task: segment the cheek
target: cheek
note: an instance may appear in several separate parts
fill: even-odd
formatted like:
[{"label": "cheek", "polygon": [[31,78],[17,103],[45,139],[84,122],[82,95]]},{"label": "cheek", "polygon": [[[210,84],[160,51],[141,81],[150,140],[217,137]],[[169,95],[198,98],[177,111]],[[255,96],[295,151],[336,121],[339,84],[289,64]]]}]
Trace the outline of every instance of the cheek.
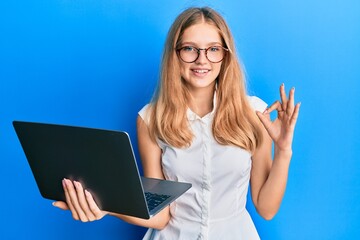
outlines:
[{"label": "cheek", "polygon": [[183,78],[188,75],[189,66],[188,68],[185,64],[181,64],[180,67],[180,73]]},{"label": "cheek", "polygon": [[217,64],[219,65],[215,65],[213,68],[214,74],[216,74],[216,76],[218,76],[220,72],[222,64]]}]

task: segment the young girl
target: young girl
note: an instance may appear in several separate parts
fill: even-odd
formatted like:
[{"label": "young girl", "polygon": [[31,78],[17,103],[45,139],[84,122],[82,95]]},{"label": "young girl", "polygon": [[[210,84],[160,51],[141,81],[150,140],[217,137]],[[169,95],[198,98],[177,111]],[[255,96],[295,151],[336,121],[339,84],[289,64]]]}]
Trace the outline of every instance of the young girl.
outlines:
[{"label": "young girl", "polygon": [[[280,85],[280,99],[268,108],[260,98],[247,96],[243,75],[235,51],[234,41],[227,25],[222,17],[211,8],[190,8],[181,13],[174,22],[167,36],[163,58],[159,85],[153,100],[140,111],[137,121],[138,141],[144,176],[192,183],[193,187],[172,204],[155,216],[148,220],[102,211],[96,205],[90,193],[82,188],[81,184],[64,179],[63,184],[67,201],[53,203],[58,207],[71,210],[74,219],[86,222],[100,219],[107,214],[115,216],[131,223],[150,228],[144,239],[260,239],[245,206],[248,187],[250,181],[252,200],[259,214],[266,219],[272,219],[280,207],[286,186],[290,161],[292,154],[292,143],[294,130],[299,111],[300,104],[294,104],[294,88],[286,95],[284,85]],[[277,110],[277,118],[271,122],[269,115],[273,110]],[[274,146],[274,154],[272,157],[272,142]]]}]

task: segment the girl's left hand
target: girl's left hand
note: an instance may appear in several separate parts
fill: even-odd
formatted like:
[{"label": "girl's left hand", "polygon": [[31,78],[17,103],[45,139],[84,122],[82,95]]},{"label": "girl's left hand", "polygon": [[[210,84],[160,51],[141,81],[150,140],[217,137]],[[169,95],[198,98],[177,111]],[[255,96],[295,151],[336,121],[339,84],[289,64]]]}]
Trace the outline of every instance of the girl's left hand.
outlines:
[{"label": "girl's left hand", "polygon": [[[292,88],[289,93],[289,98],[287,98],[284,83],[280,87],[280,94],[281,102],[277,101],[274,103],[262,113],[260,112],[256,112],[260,120],[264,126],[270,136],[274,142],[275,146],[277,150],[286,151],[291,151],[294,132],[295,127],[299,112],[300,107],[300,103],[294,104],[294,96],[295,88]],[[277,118],[272,122],[270,118],[270,113],[275,110],[277,110]]]}]

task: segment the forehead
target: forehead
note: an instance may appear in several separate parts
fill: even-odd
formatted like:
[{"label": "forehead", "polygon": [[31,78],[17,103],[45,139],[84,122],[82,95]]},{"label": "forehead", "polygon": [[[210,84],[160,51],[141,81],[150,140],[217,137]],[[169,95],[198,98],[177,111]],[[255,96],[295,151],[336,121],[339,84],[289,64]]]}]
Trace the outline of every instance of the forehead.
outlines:
[{"label": "forehead", "polygon": [[199,45],[205,45],[214,43],[218,43],[221,44],[222,40],[218,30],[215,26],[204,22],[190,26],[183,32],[182,39],[182,43],[193,43]]}]

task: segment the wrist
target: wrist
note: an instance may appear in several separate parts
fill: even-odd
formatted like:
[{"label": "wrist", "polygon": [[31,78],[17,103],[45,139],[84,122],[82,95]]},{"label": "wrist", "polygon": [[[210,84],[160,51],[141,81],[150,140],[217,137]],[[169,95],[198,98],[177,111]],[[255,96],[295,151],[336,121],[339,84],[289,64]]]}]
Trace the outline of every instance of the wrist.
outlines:
[{"label": "wrist", "polygon": [[280,149],[275,147],[274,152],[274,157],[277,158],[286,159],[290,160],[292,156],[292,151],[291,147],[290,149]]}]

